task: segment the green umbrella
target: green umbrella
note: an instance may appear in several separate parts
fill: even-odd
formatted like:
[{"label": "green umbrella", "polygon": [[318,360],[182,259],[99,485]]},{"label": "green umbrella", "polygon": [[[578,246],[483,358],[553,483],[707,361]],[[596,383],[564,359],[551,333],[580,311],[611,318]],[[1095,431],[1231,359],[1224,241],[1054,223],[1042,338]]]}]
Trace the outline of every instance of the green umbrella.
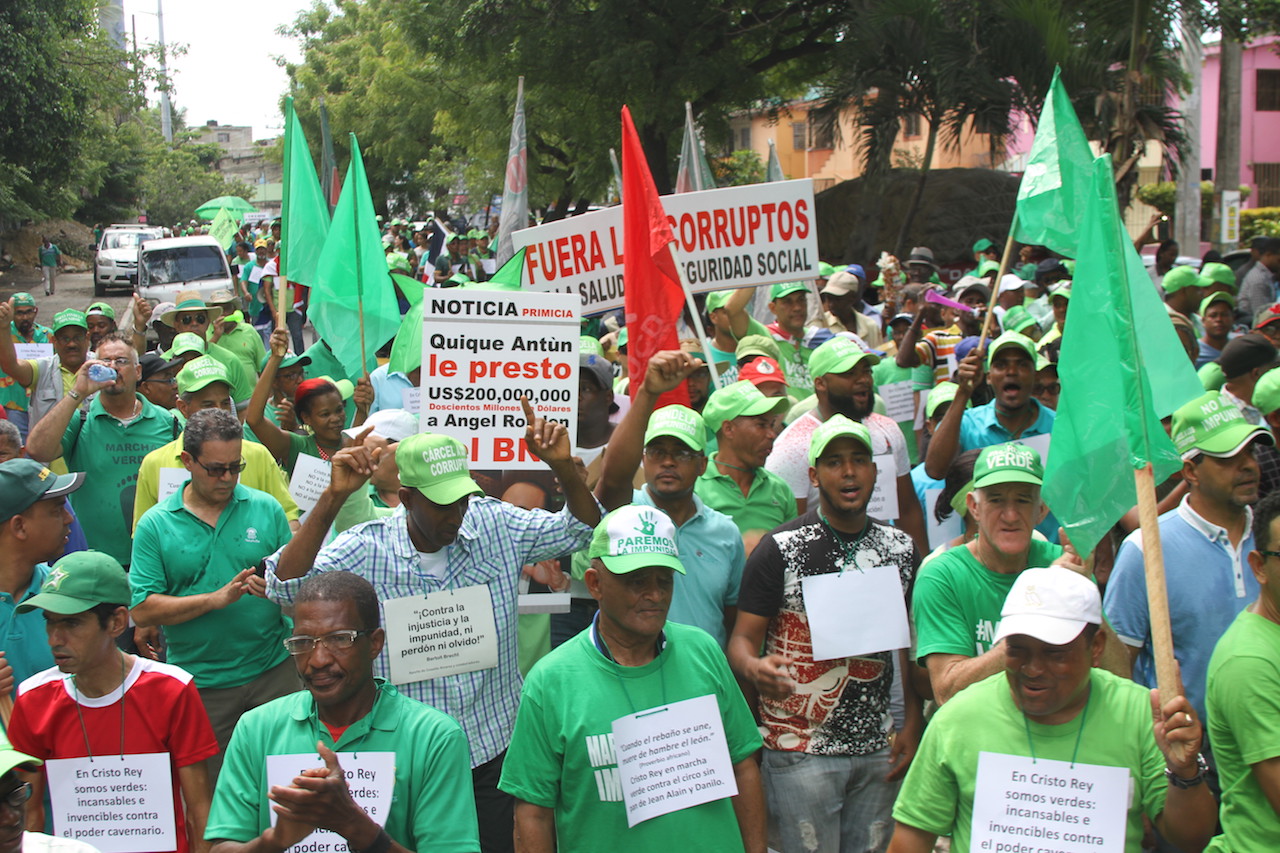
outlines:
[{"label": "green umbrella", "polygon": [[[241,214],[254,211],[256,208],[250,203],[242,198],[235,196],[220,196],[204,203],[195,210],[196,215],[209,220],[214,219],[219,211],[224,209],[233,214]],[[242,219],[238,215],[236,219]]]}]

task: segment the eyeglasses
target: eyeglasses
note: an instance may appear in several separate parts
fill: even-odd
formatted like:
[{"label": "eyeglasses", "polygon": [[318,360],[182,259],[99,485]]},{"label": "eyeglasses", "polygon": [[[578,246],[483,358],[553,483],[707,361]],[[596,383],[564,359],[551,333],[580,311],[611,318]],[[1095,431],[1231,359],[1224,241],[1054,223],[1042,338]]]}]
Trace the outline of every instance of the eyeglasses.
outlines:
[{"label": "eyeglasses", "polygon": [[248,463],[243,460],[227,465],[217,465],[209,466],[202,463],[199,459],[195,459],[196,463],[205,470],[208,475],[215,478],[221,478],[229,474],[241,474],[246,468]]},{"label": "eyeglasses", "polygon": [[290,655],[301,656],[312,653],[318,643],[322,643],[326,649],[332,652],[339,652],[348,650],[353,647],[357,637],[367,635],[372,632],[360,630],[347,629],[333,632],[318,638],[304,635],[299,635],[286,638],[283,642],[284,646]]},{"label": "eyeglasses", "polygon": [[176,318],[176,322],[183,325],[198,324],[205,324],[208,320],[208,315],[205,313],[199,313],[195,314],[179,314]]},{"label": "eyeglasses", "polygon": [[130,366],[136,363],[135,359],[127,357],[118,357],[114,358],[99,358],[98,360],[117,368]]},{"label": "eyeglasses", "polygon": [[30,798],[32,794],[32,787],[30,783],[24,782],[17,787],[0,796],[0,800],[7,804],[11,809],[20,810]]},{"label": "eyeglasses", "polygon": [[177,381],[176,377],[161,378],[151,377],[140,381],[145,382],[153,382],[159,384],[176,385]]},{"label": "eyeglasses", "polygon": [[1058,381],[1054,383],[1040,384],[1033,386],[1033,394],[1045,394],[1058,395],[1061,391],[1061,385]]},{"label": "eyeglasses", "polygon": [[1256,553],[1258,553],[1264,557],[1273,557],[1280,558],[1280,551],[1264,550],[1260,550]]},{"label": "eyeglasses", "polygon": [[661,447],[652,446],[643,448],[643,455],[653,461],[661,461],[667,458],[671,458],[678,462],[685,463],[700,458],[705,454],[686,448],[678,449],[673,452]]}]

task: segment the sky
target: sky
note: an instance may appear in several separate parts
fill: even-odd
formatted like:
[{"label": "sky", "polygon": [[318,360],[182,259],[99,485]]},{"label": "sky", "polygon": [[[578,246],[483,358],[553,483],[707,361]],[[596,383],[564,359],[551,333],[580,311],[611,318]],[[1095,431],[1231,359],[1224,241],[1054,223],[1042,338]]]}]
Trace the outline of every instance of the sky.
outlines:
[{"label": "sky", "polygon": [[[212,119],[223,125],[252,125],[255,139],[271,138],[282,133],[283,121],[278,101],[287,88],[286,70],[276,63],[276,56],[297,62],[301,57],[300,41],[275,33],[278,26],[291,24],[298,12],[311,7],[311,0],[223,0],[211,5],[190,0],[158,0],[163,3],[165,40],[168,47],[185,46],[186,54],[168,58],[175,89],[172,98],[175,109],[185,109],[187,126],[200,126]],[[145,47],[158,41],[157,0],[123,0],[125,33],[129,37],[135,25],[139,45]]]}]

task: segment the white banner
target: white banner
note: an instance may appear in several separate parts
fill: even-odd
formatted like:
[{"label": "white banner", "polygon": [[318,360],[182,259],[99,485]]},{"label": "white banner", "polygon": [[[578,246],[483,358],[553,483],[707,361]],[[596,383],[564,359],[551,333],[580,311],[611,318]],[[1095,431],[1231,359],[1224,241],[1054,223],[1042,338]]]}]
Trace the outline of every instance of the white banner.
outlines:
[{"label": "white banner", "polygon": [[544,464],[528,452],[524,439],[526,423],[520,400],[526,396],[537,415],[565,424],[572,444],[576,439],[576,423],[580,327],[576,298],[562,294],[507,291],[428,290],[424,298],[423,311],[420,430],[453,436],[467,446],[472,468],[514,470],[544,469]]},{"label": "white banner", "polygon": [[[812,179],[803,179],[662,196],[662,202],[677,240],[687,277],[693,290],[698,292],[816,278],[818,261]],[[524,273],[528,289],[579,294],[584,316],[623,306],[623,207],[616,206],[515,232],[512,239],[516,249],[527,247]]]},{"label": "white banner", "polygon": [[165,752],[140,754],[100,756],[96,758],[48,759],[45,763],[55,836],[82,840],[103,853],[147,853],[176,850],[176,828],[170,754]]}]

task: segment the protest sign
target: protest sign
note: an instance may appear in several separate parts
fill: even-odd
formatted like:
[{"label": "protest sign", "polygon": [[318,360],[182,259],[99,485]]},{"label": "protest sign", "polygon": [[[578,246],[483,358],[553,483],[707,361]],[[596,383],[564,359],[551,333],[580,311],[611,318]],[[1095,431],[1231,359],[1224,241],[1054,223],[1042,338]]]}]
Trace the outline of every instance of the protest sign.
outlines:
[{"label": "protest sign", "polygon": [[524,443],[525,421],[520,400],[525,396],[538,416],[565,424],[572,444],[576,437],[579,321],[577,299],[567,294],[466,290],[455,293],[427,291],[423,305],[420,429],[454,437],[467,446],[472,467],[511,470],[544,468],[544,464],[530,453]]},{"label": "protest sign", "polygon": [[[698,292],[816,278],[818,261],[812,180],[804,179],[662,196],[662,202],[679,245],[681,262],[693,292]],[[579,294],[584,316],[623,307],[623,255],[622,206],[617,206],[519,231],[512,236],[515,249],[527,247],[524,274],[527,289]]]},{"label": "protest sign", "polygon": [[404,684],[445,676],[495,668],[498,662],[498,645],[491,594],[487,585],[478,584],[424,595],[389,599],[384,602],[390,677],[393,684]]},{"label": "protest sign", "polygon": [[[338,752],[337,759],[347,783],[351,798],[378,826],[385,826],[394,795],[396,754],[392,752],[359,751],[353,752]],[[291,787],[294,780],[306,770],[326,767],[323,758],[317,753],[266,755],[267,790],[274,786]],[[347,853],[352,849],[347,841],[336,833],[325,829],[316,829],[301,842],[287,849],[286,853]],[[274,827],[278,816],[272,810],[271,820]]]},{"label": "protest sign", "polygon": [[93,758],[48,759],[45,764],[53,816],[54,832],[58,837],[84,840],[103,853],[146,853],[176,850],[176,830],[170,756],[167,752]]}]

